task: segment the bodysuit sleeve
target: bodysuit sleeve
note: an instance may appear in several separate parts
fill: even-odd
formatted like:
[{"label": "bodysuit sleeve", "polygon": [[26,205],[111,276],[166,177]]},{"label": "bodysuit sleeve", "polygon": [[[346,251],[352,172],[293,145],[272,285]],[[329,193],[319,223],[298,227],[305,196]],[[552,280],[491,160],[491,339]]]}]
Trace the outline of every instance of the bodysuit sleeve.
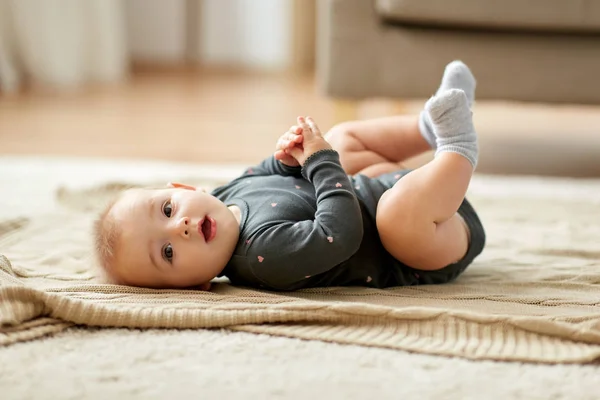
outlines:
[{"label": "bodysuit sleeve", "polygon": [[253,175],[258,176],[263,175],[276,175],[302,177],[302,171],[301,167],[291,167],[284,164],[274,158],[274,156],[270,156],[257,165],[249,168],[244,172],[244,175]]},{"label": "bodysuit sleeve", "polygon": [[317,207],[313,219],[300,221],[282,221],[266,229],[248,249],[247,258],[252,273],[264,286],[277,290],[292,290],[303,286],[302,280],[326,272],[351,257],[358,249],[362,240],[363,228],[361,210],[349,178],[341,166],[338,153],[333,150],[324,150],[316,153],[307,159],[302,170],[303,177],[313,184],[315,189]]}]

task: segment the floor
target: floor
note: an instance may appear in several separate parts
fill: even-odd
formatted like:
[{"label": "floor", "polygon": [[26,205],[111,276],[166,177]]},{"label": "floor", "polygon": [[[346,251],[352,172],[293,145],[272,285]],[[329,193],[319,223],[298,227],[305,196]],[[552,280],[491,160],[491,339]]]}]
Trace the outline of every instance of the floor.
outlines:
[{"label": "floor", "polygon": [[[312,115],[324,131],[342,119],[340,103],[321,95],[312,76],[283,75],[213,71],[155,72],[137,72],[127,83],[104,87],[91,88],[81,92],[56,95],[38,92],[14,96],[0,96],[0,153],[15,155],[51,155],[113,158],[159,159],[172,161],[254,163],[269,155],[278,136],[290,126],[298,115]],[[600,176],[600,135],[596,134],[600,123],[600,106],[571,106],[495,103],[479,101],[474,110],[481,148],[479,171],[489,173],[576,176]],[[422,106],[424,99],[408,101],[374,99],[360,103],[356,109],[360,119],[403,113],[417,113]],[[427,160],[430,154],[408,164],[415,166]]]}]

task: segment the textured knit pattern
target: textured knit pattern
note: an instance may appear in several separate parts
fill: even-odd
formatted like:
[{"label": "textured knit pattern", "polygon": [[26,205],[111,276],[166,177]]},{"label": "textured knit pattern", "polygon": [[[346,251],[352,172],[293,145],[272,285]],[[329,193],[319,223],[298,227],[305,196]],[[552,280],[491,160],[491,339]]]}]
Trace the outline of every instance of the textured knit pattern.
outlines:
[{"label": "textured knit pattern", "polygon": [[184,328],[217,327],[294,337],[408,350],[418,352],[481,359],[514,360],[545,362],[585,362],[600,358],[600,253],[598,246],[600,219],[600,181],[572,182],[535,181],[525,182],[512,178],[490,179],[489,188],[469,195],[488,229],[488,245],[483,253],[459,280],[449,284],[385,289],[357,288],[334,288],[308,289],[290,293],[280,293],[240,288],[218,283],[212,292],[142,289],[96,283],[90,273],[89,235],[72,235],[91,226],[93,202],[103,204],[107,194],[103,188],[80,192],[61,191],[61,201],[69,205],[68,212],[37,216],[26,223],[23,219],[0,224],[0,251],[7,257],[0,257],[0,343],[5,345],[47,335],[74,324],[108,327],[171,327]]}]

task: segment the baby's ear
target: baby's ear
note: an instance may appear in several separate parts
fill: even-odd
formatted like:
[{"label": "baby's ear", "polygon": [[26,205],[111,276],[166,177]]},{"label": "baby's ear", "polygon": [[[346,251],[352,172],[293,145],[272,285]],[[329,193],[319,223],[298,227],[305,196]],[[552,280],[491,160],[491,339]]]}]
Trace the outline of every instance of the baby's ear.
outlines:
[{"label": "baby's ear", "polygon": [[179,188],[189,190],[196,191],[196,188],[192,186],[180,183],[174,182],[169,182],[167,185],[167,187],[172,188]]},{"label": "baby's ear", "polygon": [[172,188],[178,188],[195,191],[207,192],[208,191],[204,188],[200,187],[195,187],[188,185],[180,183],[173,182],[172,184],[171,182],[167,184],[167,187]]}]

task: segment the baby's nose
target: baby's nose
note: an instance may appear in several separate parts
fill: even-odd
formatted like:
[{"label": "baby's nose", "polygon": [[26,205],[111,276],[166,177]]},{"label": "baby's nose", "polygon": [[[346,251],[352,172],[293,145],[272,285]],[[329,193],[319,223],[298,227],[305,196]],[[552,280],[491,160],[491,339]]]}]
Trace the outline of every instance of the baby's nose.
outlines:
[{"label": "baby's nose", "polygon": [[176,221],[175,226],[174,233],[182,236],[186,238],[190,236],[190,219],[187,217],[183,217]]}]

